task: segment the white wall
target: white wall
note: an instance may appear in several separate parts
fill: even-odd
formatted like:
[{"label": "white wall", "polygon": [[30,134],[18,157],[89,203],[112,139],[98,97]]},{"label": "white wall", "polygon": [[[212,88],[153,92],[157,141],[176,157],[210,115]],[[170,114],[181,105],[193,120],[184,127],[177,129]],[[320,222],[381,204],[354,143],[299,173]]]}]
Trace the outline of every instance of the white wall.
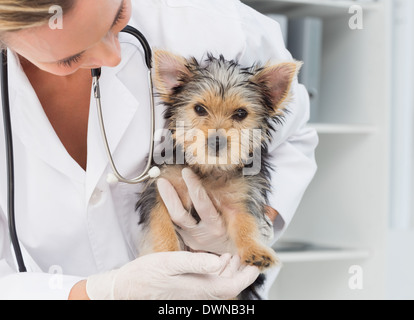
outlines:
[{"label": "white wall", "polygon": [[414,203],[413,199],[414,191],[414,96],[414,0],[393,0],[393,94],[391,127],[392,125],[391,150],[391,189],[390,228],[388,239],[387,298],[392,299],[414,299]]},{"label": "white wall", "polygon": [[414,300],[414,251],[413,249],[414,245],[414,230],[391,230],[388,239],[388,255],[387,288],[387,299],[410,300]]},{"label": "white wall", "polygon": [[412,199],[413,191],[413,174],[414,108],[414,1],[410,0],[394,0],[393,7],[393,46],[392,50],[393,71],[392,75],[393,79],[392,117],[391,158],[392,167],[391,172],[391,215],[390,220],[392,228],[406,229],[413,226],[413,203]]}]

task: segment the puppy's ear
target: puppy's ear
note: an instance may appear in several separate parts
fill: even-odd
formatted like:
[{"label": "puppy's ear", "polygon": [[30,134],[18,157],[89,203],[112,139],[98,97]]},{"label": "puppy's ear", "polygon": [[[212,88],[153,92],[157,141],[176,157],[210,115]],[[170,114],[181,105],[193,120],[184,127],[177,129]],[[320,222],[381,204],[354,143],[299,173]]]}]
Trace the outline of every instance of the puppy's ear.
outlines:
[{"label": "puppy's ear", "polygon": [[270,100],[275,114],[280,114],[283,107],[283,103],[288,99],[292,83],[295,77],[298,73],[303,63],[294,61],[296,62],[288,62],[266,67],[255,75],[253,81],[258,84],[264,89],[264,93]]},{"label": "puppy's ear", "polygon": [[187,60],[180,56],[175,55],[167,51],[161,50],[154,51],[155,73],[154,82],[155,86],[163,99],[167,99],[173,93],[173,89],[180,85],[182,82],[186,81],[190,77],[190,73],[187,67]]}]

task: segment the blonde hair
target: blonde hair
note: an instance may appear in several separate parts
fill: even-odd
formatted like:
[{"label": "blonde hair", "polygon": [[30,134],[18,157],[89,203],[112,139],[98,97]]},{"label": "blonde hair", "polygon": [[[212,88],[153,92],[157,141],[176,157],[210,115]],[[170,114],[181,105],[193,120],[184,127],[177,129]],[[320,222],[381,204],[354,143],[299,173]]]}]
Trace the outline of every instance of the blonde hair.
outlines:
[{"label": "blonde hair", "polygon": [[76,0],[0,0],[0,38],[2,33],[17,31],[43,25],[47,23],[54,13],[50,13],[49,10],[52,6],[57,5],[61,7],[64,13],[70,10]]}]

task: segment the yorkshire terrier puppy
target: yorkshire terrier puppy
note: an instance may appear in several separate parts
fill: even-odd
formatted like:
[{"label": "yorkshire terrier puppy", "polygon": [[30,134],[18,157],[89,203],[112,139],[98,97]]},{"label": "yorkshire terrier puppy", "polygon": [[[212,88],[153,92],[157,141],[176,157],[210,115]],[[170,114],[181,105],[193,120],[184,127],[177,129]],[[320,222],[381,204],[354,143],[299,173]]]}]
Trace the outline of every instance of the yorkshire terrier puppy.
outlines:
[{"label": "yorkshire terrier puppy", "polygon": [[[284,107],[289,100],[291,85],[301,66],[300,62],[287,62],[265,66],[255,65],[245,68],[235,61],[227,61],[221,56],[217,58],[209,54],[205,61],[198,61],[194,58],[187,59],[165,51],[156,51],[154,83],[159,96],[166,107],[165,117],[172,144],[171,150],[163,150],[164,164],[153,161],[160,167],[161,173],[160,177],[167,179],[175,188],[184,206],[195,218],[199,218],[189,197],[187,187],[181,174],[183,168],[188,167],[199,177],[208,195],[225,222],[229,238],[233,243],[243,263],[256,266],[263,270],[277,264],[277,259],[273,250],[264,244],[260,226],[267,224],[266,215],[270,185],[270,167],[268,148],[276,124],[283,120]],[[137,204],[147,235],[145,240],[148,252],[178,251],[184,249],[166,207],[157,190],[156,179],[151,179],[146,185]]]}]

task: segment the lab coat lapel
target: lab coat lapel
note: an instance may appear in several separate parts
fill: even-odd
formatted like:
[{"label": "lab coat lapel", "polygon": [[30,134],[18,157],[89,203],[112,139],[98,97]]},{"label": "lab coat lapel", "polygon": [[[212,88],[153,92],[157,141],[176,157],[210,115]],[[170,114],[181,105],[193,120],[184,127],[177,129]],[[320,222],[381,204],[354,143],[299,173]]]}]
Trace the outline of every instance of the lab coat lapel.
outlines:
[{"label": "lab coat lapel", "polygon": [[68,153],[55,132],[40,103],[40,102],[27,77],[21,68],[17,58],[13,53],[9,52],[8,56],[9,64],[9,76],[10,104],[12,117],[13,129],[17,136],[25,146],[50,166],[62,173],[81,183],[84,181],[85,174],[83,170]]},{"label": "lab coat lapel", "polygon": [[[14,132],[24,145],[49,165],[77,182],[85,185],[86,204],[99,181],[106,178],[105,171],[109,164],[103,143],[97,116],[96,104],[92,93],[91,96],[88,129],[88,160],[86,173],[67,152],[49,121],[29,81],[21,68],[16,56],[9,52],[9,79],[11,112]],[[102,76],[100,81],[101,89],[103,114],[109,143],[113,154],[115,154],[118,146],[135,115],[140,104],[135,96],[123,82],[118,75],[127,65],[129,61],[137,50],[130,47],[123,51],[123,60],[117,68],[103,68]],[[148,86],[145,82],[137,81],[137,85],[143,85]],[[134,73],[134,77],[138,78]]]},{"label": "lab coat lapel", "polygon": [[[9,52],[9,74],[10,102],[14,132],[24,145],[49,165],[78,183],[85,184],[86,198],[87,202],[100,179],[104,178],[103,174],[108,165],[108,161],[101,135],[97,115],[95,100],[92,94],[91,95],[88,129],[88,161],[86,173],[67,152],[49,121],[29,81],[21,68],[16,56]],[[111,150],[114,154],[122,138],[136,113],[139,103],[135,97],[116,75],[123,68],[133,53],[126,51],[120,66],[116,68],[104,68],[101,80],[102,105],[106,129]]]}]

